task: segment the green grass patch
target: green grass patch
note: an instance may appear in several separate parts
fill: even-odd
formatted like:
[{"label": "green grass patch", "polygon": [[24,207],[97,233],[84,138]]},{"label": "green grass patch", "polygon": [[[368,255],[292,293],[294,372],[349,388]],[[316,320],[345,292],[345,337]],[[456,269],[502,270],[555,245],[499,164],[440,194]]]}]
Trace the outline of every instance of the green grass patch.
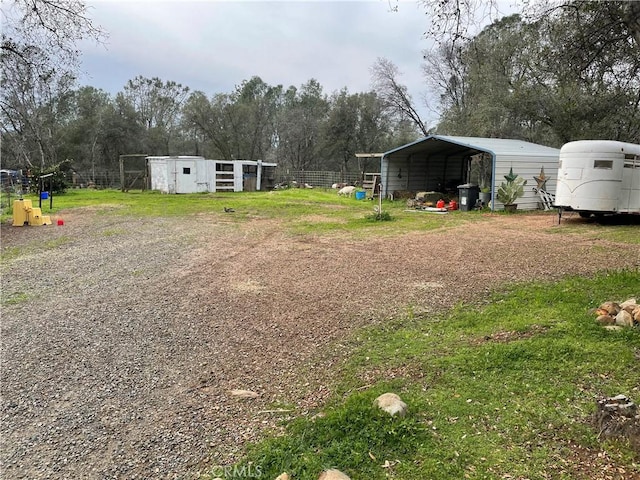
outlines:
[{"label": "green grass patch", "polygon": [[[576,478],[580,466],[561,463],[572,456],[576,446],[596,457],[599,448],[606,448],[610,458],[632,475],[640,475],[639,457],[623,442],[600,443],[589,421],[597,397],[624,393],[639,401],[640,372],[636,356],[640,353],[640,328],[609,332],[598,325],[588,310],[602,302],[640,296],[640,273],[635,270],[605,273],[592,278],[570,278],[557,283],[540,282],[516,285],[491,297],[484,305],[458,305],[444,316],[424,318],[414,314],[359,331],[351,340],[353,354],[341,365],[334,396],[318,418],[299,418],[287,425],[284,434],[250,447],[241,465],[259,465],[266,478],[274,478],[285,470],[296,479],[315,479],[323,468],[337,467],[355,479],[496,478]],[[391,419],[372,407],[373,398],[386,391],[398,392],[411,408],[405,418]]]},{"label": "green grass patch", "polygon": [[[452,212],[447,215],[434,215],[406,212],[405,201],[382,201],[384,217],[393,221],[370,221],[377,213],[373,210],[379,203],[370,201],[338,196],[334,190],[312,189],[293,189],[264,192],[231,192],[171,195],[148,191],[132,191],[125,193],[115,190],[76,189],[54,196],[52,210],[47,202],[43,202],[43,215],[54,215],[73,209],[80,213],[84,209],[103,216],[158,217],[176,217],[203,214],[218,216],[228,223],[240,223],[260,219],[277,219],[291,234],[308,234],[348,232],[364,236],[373,233],[380,235],[393,235],[410,231],[425,231],[462,225],[468,222],[484,221],[484,217],[476,212]],[[12,216],[11,207],[3,211],[2,222],[9,222]],[[39,204],[36,195],[27,195],[34,205]],[[234,213],[225,213],[224,208],[232,208]]]},{"label": "green grass patch", "polygon": [[58,247],[74,241],[73,237],[65,236],[64,235],[59,237],[52,239],[47,240],[42,243],[41,247],[43,250],[54,249]]},{"label": "green grass patch", "polygon": [[380,211],[375,211],[369,215],[365,217],[366,220],[375,222],[384,221],[389,221],[393,220],[393,218],[389,212],[384,210]]},{"label": "green grass patch", "polygon": [[372,410],[372,402],[375,397],[373,392],[350,395],[341,406],[328,410],[324,416],[313,420],[301,419],[292,422],[285,437],[273,438],[252,449],[250,455],[255,465],[260,465],[266,473],[266,478],[273,478],[284,471],[289,472],[295,478],[316,478],[321,470],[334,467],[339,468],[357,478],[369,478],[379,468],[377,464],[387,459],[410,458],[417,442],[425,446],[433,445],[432,433],[420,415],[410,415],[401,419],[392,419],[387,415]]},{"label": "green grass patch", "polygon": [[30,294],[23,292],[15,292],[10,294],[6,297],[3,296],[2,301],[2,306],[14,305],[26,302],[31,298]]},{"label": "green grass patch", "polygon": [[65,236],[64,235],[59,237],[42,241],[32,241],[23,245],[3,248],[0,257],[0,261],[4,262],[8,262],[23,256],[43,251],[51,250],[74,241],[73,237]]},{"label": "green grass patch", "polygon": [[19,257],[24,253],[24,248],[16,246],[8,247],[3,249],[0,255],[0,260],[3,262],[11,260]]},{"label": "green grass patch", "polygon": [[598,220],[594,219],[587,220],[576,217],[567,219],[563,219],[559,228],[548,229],[548,232],[558,234],[579,234],[591,239],[601,239],[615,242],[619,242],[640,245],[640,217],[636,215],[619,216],[605,217]]},{"label": "green grass patch", "polygon": [[106,229],[101,232],[101,235],[107,237],[111,237],[123,235],[127,233],[126,229],[120,228],[108,228],[110,229]]},{"label": "green grass patch", "polygon": [[[378,202],[337,196],[335,190],[325,189],[291,189],[266,192],[228,192],[170,195],[154,191],[130,191],[125,193],[114,190],[70,189],[66,193],[54,195],[53,208],[49,210],[49,200],[42,202],[43,215],[55,215],[70,209],[87,209],[106,216],[161,217],[190,216],[200,214],[220,214],[226,222],[238,223],[259,219],[280,219],[289,232],[295,234],[346,232],[364,236],[374,233],[383,237],[411,231],[428,231],[443,228],[452,228],[471,222],[487,221],[486,211],[450,212],[445,216],[407,210],[405,200],[382,201],[382,210],[385,221],[378,221],[378,216],[374,210]],[[612,241],[639,244],[638,223],[634,216],[611,218],[602,222],[573,220],[564,219],[560,228],[555,227],[548,231],[558,234],[576,233]],[[2,211],[1,222],[8,223],[12,216],[12,208],[9,204]],[[25,195],[36,207],[39,201],[36,195]],[[224,213],[225,207],[235,209],[233,214]],[[527,215],[533,212],[516,212],[516,215]],[[555,216],[555,212],[548,212],[549,216]]]}]

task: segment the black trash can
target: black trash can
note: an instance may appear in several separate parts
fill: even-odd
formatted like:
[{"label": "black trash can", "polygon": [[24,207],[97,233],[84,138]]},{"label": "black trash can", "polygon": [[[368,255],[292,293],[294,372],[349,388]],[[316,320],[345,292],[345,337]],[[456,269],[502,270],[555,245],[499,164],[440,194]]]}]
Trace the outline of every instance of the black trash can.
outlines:
[{"label": "black trash can", "polygon": [[477,201],[479,197],[479,186],[472,184],[464,184],[458,186],[459,194],[459,207],[461,211],[470,211],[474,209]]}]

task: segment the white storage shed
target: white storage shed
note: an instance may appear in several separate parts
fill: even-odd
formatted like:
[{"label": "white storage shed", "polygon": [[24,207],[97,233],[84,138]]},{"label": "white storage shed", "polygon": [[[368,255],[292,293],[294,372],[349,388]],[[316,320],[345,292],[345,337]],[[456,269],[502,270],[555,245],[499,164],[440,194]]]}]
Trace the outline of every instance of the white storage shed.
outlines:
[{"label": "white storage shed", "polygon": [[506,139],[431,135],[384,153],[381,160],[381,171],[382,193],[385,197],[392,197],[398,192],[436,191],[456,195],[458,186],[472,182],[479,183],[477,179],[472,178],[472,159],[482,157],[488,160],[488,166],[484,186],[490,189],[492,209],[502,209],[503,205],[496,201],[496,191],[510,170],[527,180],[524,196],[517,201],[518,209],[529,210],[541,208],[542,200],[541,189],[544,194],[554,194],[557,180],[559,149],[514,139]]},{"label": "white storage shed", "polygon": [[275,169],[278,164],[259,161],[241,160],[230,161],[222,160],[212,160],[197,156],[151,156],[147,158],[148,177],[150,181],[150,189],[160,191],[164,193],[190,193],[228,191],[240,192],[245,191],[267,190],[273,187],[275,182]]}]

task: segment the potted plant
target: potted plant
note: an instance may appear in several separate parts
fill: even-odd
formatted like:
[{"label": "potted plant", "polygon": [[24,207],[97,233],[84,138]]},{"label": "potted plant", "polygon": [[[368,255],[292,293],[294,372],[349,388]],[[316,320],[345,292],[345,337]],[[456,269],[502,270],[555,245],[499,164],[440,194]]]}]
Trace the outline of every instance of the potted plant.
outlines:
[{"label": "potted plant", "polygon": [[481,186],[479,194],[479,198],[484,206],[488,206],[491,200],[491,188],[487,186]]},{"label": "potted plant", "polygon": [[513,173],[513,169],[511,167],[509,174],[504,176],[506,182],[502,182],[496,193],[498,201],[504,204],[505,211],[515,211],[517,208],[516,200],[524,195],[524,187],[528,182],[521,177]]}]

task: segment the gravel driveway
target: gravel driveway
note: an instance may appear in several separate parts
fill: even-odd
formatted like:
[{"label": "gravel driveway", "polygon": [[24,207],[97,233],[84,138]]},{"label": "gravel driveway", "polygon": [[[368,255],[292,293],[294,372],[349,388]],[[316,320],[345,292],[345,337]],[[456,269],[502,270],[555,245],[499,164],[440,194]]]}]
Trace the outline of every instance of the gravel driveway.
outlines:
[{"label": "gravel driveway", "polygon": [[[339,340],[356,328],[403,312],[410,303],[417,312],[441,312],[458,300],[473,300],[501,282],[591,273],[603,269],[640,266],[640,250],[637,245],[613,243],[577,233],[557,234],[556,217],[545,215],[488,216],[485,221],[444,231],[355,240],[345,235],[291,237],[275,220],[257,220],[243,224],[231,223],[228,216],[211,214],[175,219],[136,219],[104,215],[87,208],[66,213],[64,226],[14,228],[2,225],[2,248],[8,258],[2,262],[2,291],[1,478],[188,478],[210,465],[232,463],[246,442],[255,440],[282,417],[277,407],[288,404],[297,416],[320,404],[330,394],[327,383],[333,363],[347,354]],[[259,392],[255,400],[233,398],[228,390],[237,388]],[[15,246],[26,253],[10,255]]]}]

